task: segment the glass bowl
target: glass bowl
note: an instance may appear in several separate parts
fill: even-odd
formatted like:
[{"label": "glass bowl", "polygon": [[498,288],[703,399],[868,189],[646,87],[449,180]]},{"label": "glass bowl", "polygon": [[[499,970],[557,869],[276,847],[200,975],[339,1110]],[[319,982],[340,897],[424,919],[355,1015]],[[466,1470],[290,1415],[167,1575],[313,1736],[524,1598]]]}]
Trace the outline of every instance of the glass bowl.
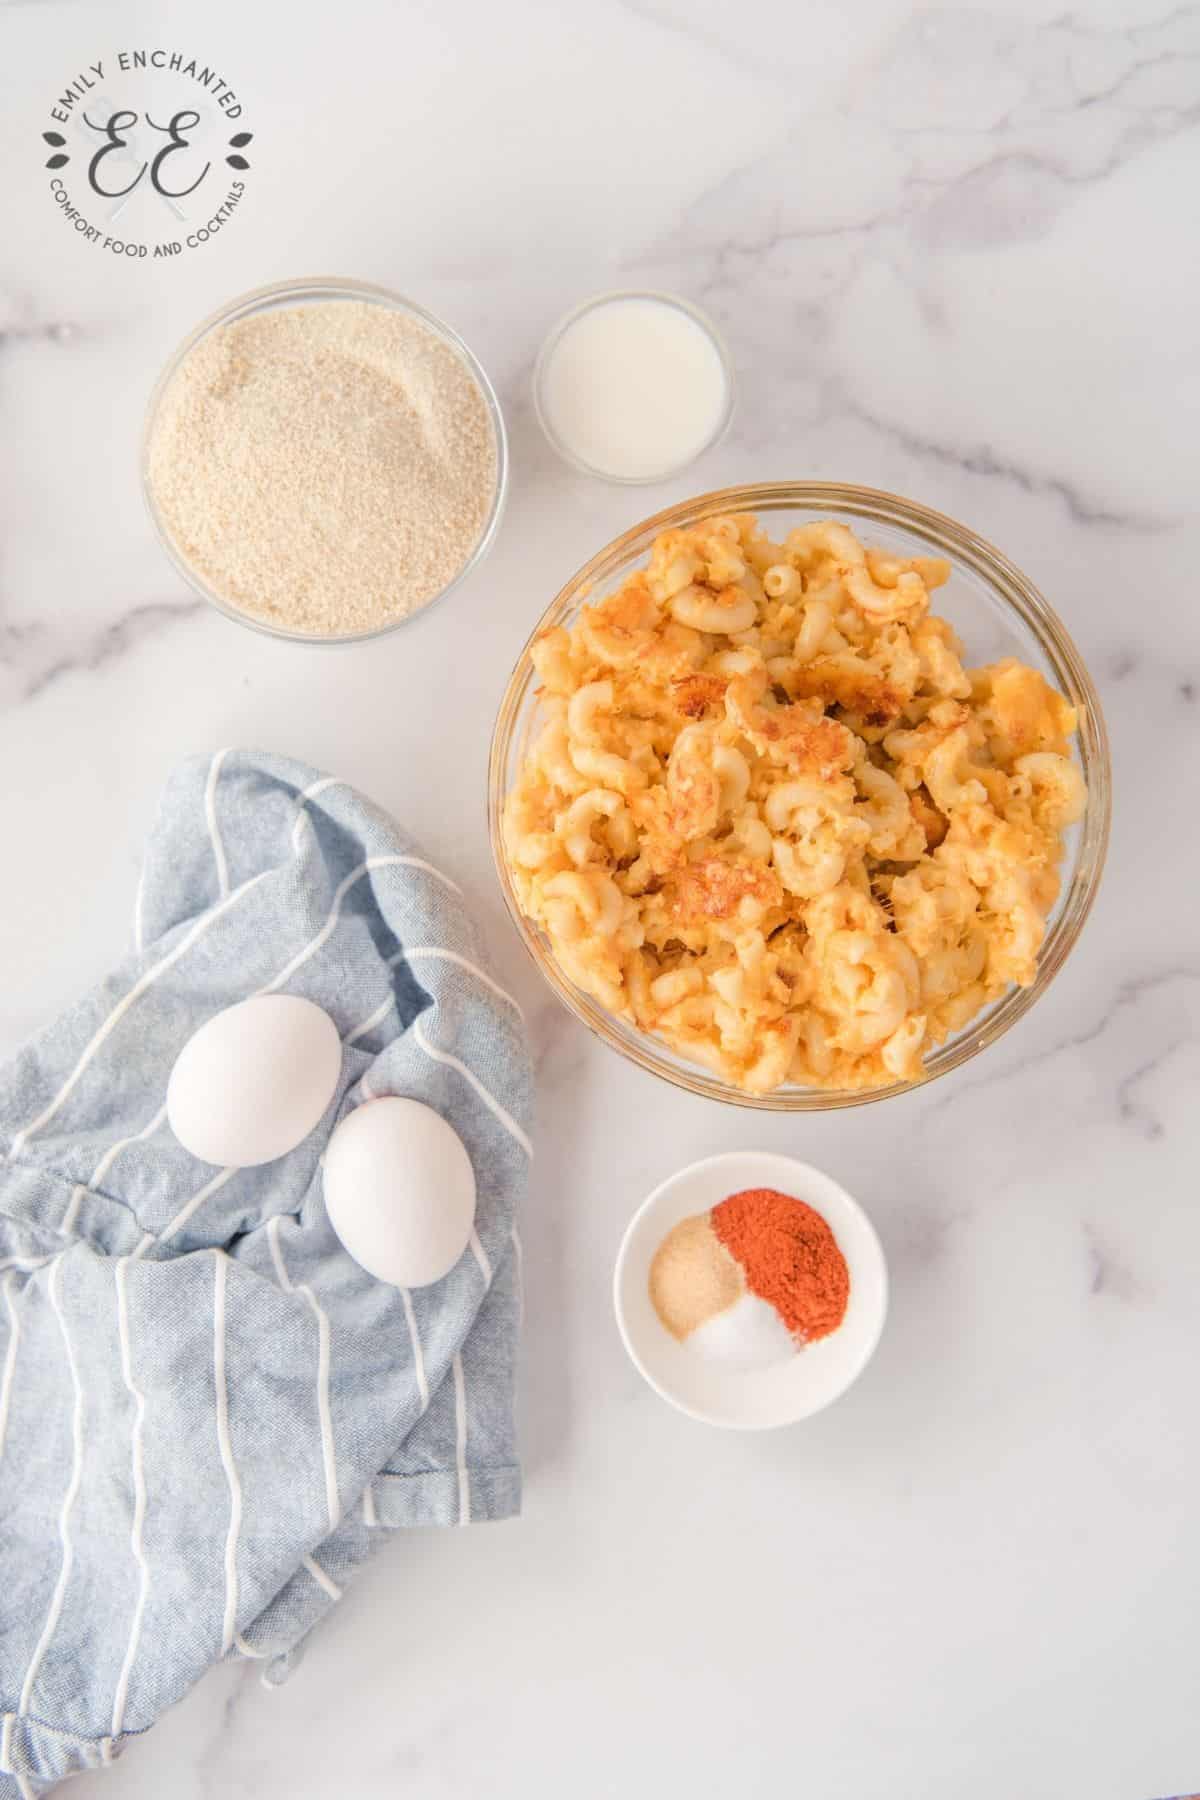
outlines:
[{"label": "glass bowl", "polygon": [[[201,322],[176,349],[159,376],[150,397],[143,430],[140,459],[143,496],[160,543],[183,581],[225,616],[266,635],[308,645],[341,645],[362,642],[385,636],[418,617],[457,588],[486,555],[495,540],[507,493],[509,460],[505,428],[499,402],[485,371],[463,340],[442,320],[416,303],[385,288],[347,278],[308,277],[258,288],[233,300]],[[210,332],[241,319],[276,308],[319,304],[332,301],[360,301],[379,305],[407,314],[422,324],[459,358],[481,392],[492,427],[496,458],[495,490],[480,535],[463,565],[445,587],[405,615],[366,631],[320,634],[293,631],[243,612],[209,586],[178,549],[159,511],[149,477],[149,453],[158,407],[167,386],[190,351]]]},{"label": "glass bowl", "polygon": [[[677,295],[653,289],[623,289],[606,291],[590,297],[558,320],[541,346],[533,373],[532,390],[535,414],[547,441],[563,461],[581,473],[614,485],[630,486],[649,485],[672,478],[697,461],[721,440],[730,424],[735,402],[735,370],[726,342],[714,323],[703,311]],[[601,468],[583,459],[566,443],[553,424],[546,401],[545,386],[552,357],[563,336],[586,314],[624,301],[649,301],[683,315],[706,336],[720,364],[724,383],[724,401],[716,422],[705,440],[681,460],[648,473],[624,474]]]},{"label": "glass bowl", "polygon": [[[560,1000],[603,1041],[641,1068],[697,1095],[765,1111],[807,1111],[857,1105],[892,1097],[959,1067],[998,1039],[1037,1002],[1067,958],[1090,910],[1102,871],[1109,833],[1111,786],[1108,742],[1096,689],[1065,627],[1035,587],[1003,554],[966,527],[921,505],[881,491],[834,483],[782,482],[722,489],[673,506],[629,529],[578,570],[542,615],[507,684],[494,731],[489,770],[489,825],[493,854],[506,905],[525,947]],[[775,538],[813,518],[834,518],[852,525],[868,543],[902,555],[933,554],[951,562],[951,578],[937,593],[937,612],[950,620],[965,642],[968,667],[1012,655],[1039,669],[1079,712],[1077,752],[1090,797],[1082,821],[1066,833],[1060,897],[1049,919],[1033,986],[1012,989],[926,1057],[924,1082],[900,1082],[865,1090],[825,1090],[786,1085],[766,1094],[750,1094],[677,1055],[665,1044],[615,1016],[572,983],[555,961],[543,932],[522,914],[504,852],[501,825],[502,806],[526,752],[536,716],[536,673],[528,651],[541,632],[573,621],[586,599],[607,593],[644,558],[656,536],[665,529],[687,527],[715,513],[758,512]]]}]

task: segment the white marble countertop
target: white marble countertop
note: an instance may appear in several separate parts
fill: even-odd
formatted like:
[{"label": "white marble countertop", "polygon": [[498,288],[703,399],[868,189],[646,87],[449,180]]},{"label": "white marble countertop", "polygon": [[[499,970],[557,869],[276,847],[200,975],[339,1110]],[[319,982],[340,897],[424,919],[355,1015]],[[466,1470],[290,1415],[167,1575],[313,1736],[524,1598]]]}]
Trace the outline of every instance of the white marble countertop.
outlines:
[{"label": "white marble countertop", "polygon": [[[424,1799],[734,1793],[939,1800],[1143,1800],[1200,1786],[1195,1593],[1200,1579],[1196,1152],[1198,852],[1184,810],[1200,683],[1195,417],[1200,12],[1159,0],[957,8],[706,0],[268,8],[130,3],[6,8],[3,61],[6,211],[0,305],[4,537],[0,629],[6,868],[1,917],[5,1051],[101,973],[126,939],[142,834],[173,760],[218,743],[258,743],[336,770],[392,809],[468,887],[504,978],[529,1005],[539,1058],[541,1125],[524,1230],[529,1285],[522,1410],[528,1501],[520,1522],[397,1542],[345,1597],[284,1690],[264,1693],[251,1667],[221,1668],[114,1769],[77,1782],[79,1800],[420,1794]],[[550,1000],[507,924],[490,867],[482,797],[492,715],[519,643],[565,575],[622,526],[689,490],[788,475],[849,479],[906,493],[959,517],[1008,550],[1064,615],[1101,687],[1113,737],[1117,807],[1109,872],[1078,951],[1034,1013],[981,1060],[925,1092],[875,1108],[790,1121],[700,1103],[623,1066]],[[495,377],[512,431],[514,485],[498,548],[454,600],[390,639],[346,652],[294,649],[239,630],[188,596],[151,537],[138,490],[138,424],[153,375],[183,332],[223,299],[261,282],[315,272],[348,273],[408,291],[455,323]],[[695,1155],[750,1144],[793,1151],[830,1169],[873,1213],[892,1263],[894,1305],[881,1352],[851,1396],[811,1424],[762,1438],[717,1434],[667,1411],[625,1361],[610,1313],[611,1262],[630,1211],[651,1184]],[[148,267],[88,253],[45,202],[36,137],[63,71],[148,34],[187,40],[237,76],[258,138],[244,212],[204,252]],[[590,290],[628,284],[670,287],[709,307],[729,336],[741,383],[733,433],[685,480],[637,493],[576,477],[541,442],[527,396],[532,358],[553,317]]]}]

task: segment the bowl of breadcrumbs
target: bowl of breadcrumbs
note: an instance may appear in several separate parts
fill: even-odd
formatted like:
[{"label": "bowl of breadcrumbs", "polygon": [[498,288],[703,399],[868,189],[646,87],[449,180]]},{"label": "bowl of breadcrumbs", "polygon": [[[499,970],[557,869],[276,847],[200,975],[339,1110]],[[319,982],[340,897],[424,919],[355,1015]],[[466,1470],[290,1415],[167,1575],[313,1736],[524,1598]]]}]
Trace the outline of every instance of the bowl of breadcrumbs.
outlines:
[{"label": "bowl of breadcrumbs", "polygon": [[142,450],[143,490],[159,537],[183,579],[227,616],[272,635],[305,642],[344,643],[375,637],[398,627],[455,588],[486,554],[497,532],[506,489],[507,449],[499,403],[481,365],[455,332],[423,308],[382,288],[340,279],[307,279],[256,290],[204,321],[181,345],[158,380],[148,410]]}]

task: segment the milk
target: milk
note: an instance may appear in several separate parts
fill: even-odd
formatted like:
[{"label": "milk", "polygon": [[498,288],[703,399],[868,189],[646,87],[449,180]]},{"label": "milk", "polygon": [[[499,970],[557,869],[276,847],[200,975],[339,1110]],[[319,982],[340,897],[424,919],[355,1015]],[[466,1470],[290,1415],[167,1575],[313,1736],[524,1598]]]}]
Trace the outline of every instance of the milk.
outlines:
[{"label": "milk", "polygon": [[563,454],[595,473],[614,480],[645,481],[668,475],[693,460],[716,439],[726,422],[730,401],[730,380],[718,343],[698,317],[668,298],[646,295],[618,295],[593,302],[571,317],[544,349],[537,376],[537,397],[546,431]]}]

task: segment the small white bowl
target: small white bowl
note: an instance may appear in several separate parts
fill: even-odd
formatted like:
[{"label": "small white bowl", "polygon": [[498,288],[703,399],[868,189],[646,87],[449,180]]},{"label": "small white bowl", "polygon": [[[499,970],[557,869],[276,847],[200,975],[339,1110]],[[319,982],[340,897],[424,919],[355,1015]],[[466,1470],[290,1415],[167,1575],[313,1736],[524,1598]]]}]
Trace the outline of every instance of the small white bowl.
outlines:
[{"label": "small white bowl", "polygon": [[[826,1408],[849,1388],[870,1360],[882,1332],[887,1308],[888,1288],[885,1258],[875,1229],[858,1203],[828,1175],[796,1159],[766,1152],[728,1152],[689,1165],[657,1186],[634,1215],[620,1247],[614,1275],[614,1302],[619,1329],[631,1360],[651,1387],[674,1407],[701,1422],[734,1429],[767,1429],[797,1422]],[[845,1318],[838,1330],[802,1349],[788,1362],[762,1370],[735,1370],[710,1361],[676,1340],[661,1323],[650,1299],[649,1274],[653,1257],[666,1234],[686,1217],[704,1213],[733,1193],[755,1187],[770,1187],[807,1202],[826,1218],[849,1268],[850,1292]]]},{"label": "small white bowl", "polygon": [[[672,478],[697,461],[719,442],[730,425],[735,403],[736,379],[731,354],[721,333],[708,315],[678,295],[651,289],[624,289],[601,292],[588,298],[557,321],[543,343],[535,365],[532,384],[534,410],[547,441],[564,461],[579,472],[616,485],[634,486],[655,484]],[[587,314],[629,301],[648,301],[685,317],[707,339],[719,362],[724,384],[724,400],[707,436],[679,459],[639,474],[624,474],[588,461],[571,446],[556,428],[547,398],[548,375],[555,352],[571,329]]]}]

